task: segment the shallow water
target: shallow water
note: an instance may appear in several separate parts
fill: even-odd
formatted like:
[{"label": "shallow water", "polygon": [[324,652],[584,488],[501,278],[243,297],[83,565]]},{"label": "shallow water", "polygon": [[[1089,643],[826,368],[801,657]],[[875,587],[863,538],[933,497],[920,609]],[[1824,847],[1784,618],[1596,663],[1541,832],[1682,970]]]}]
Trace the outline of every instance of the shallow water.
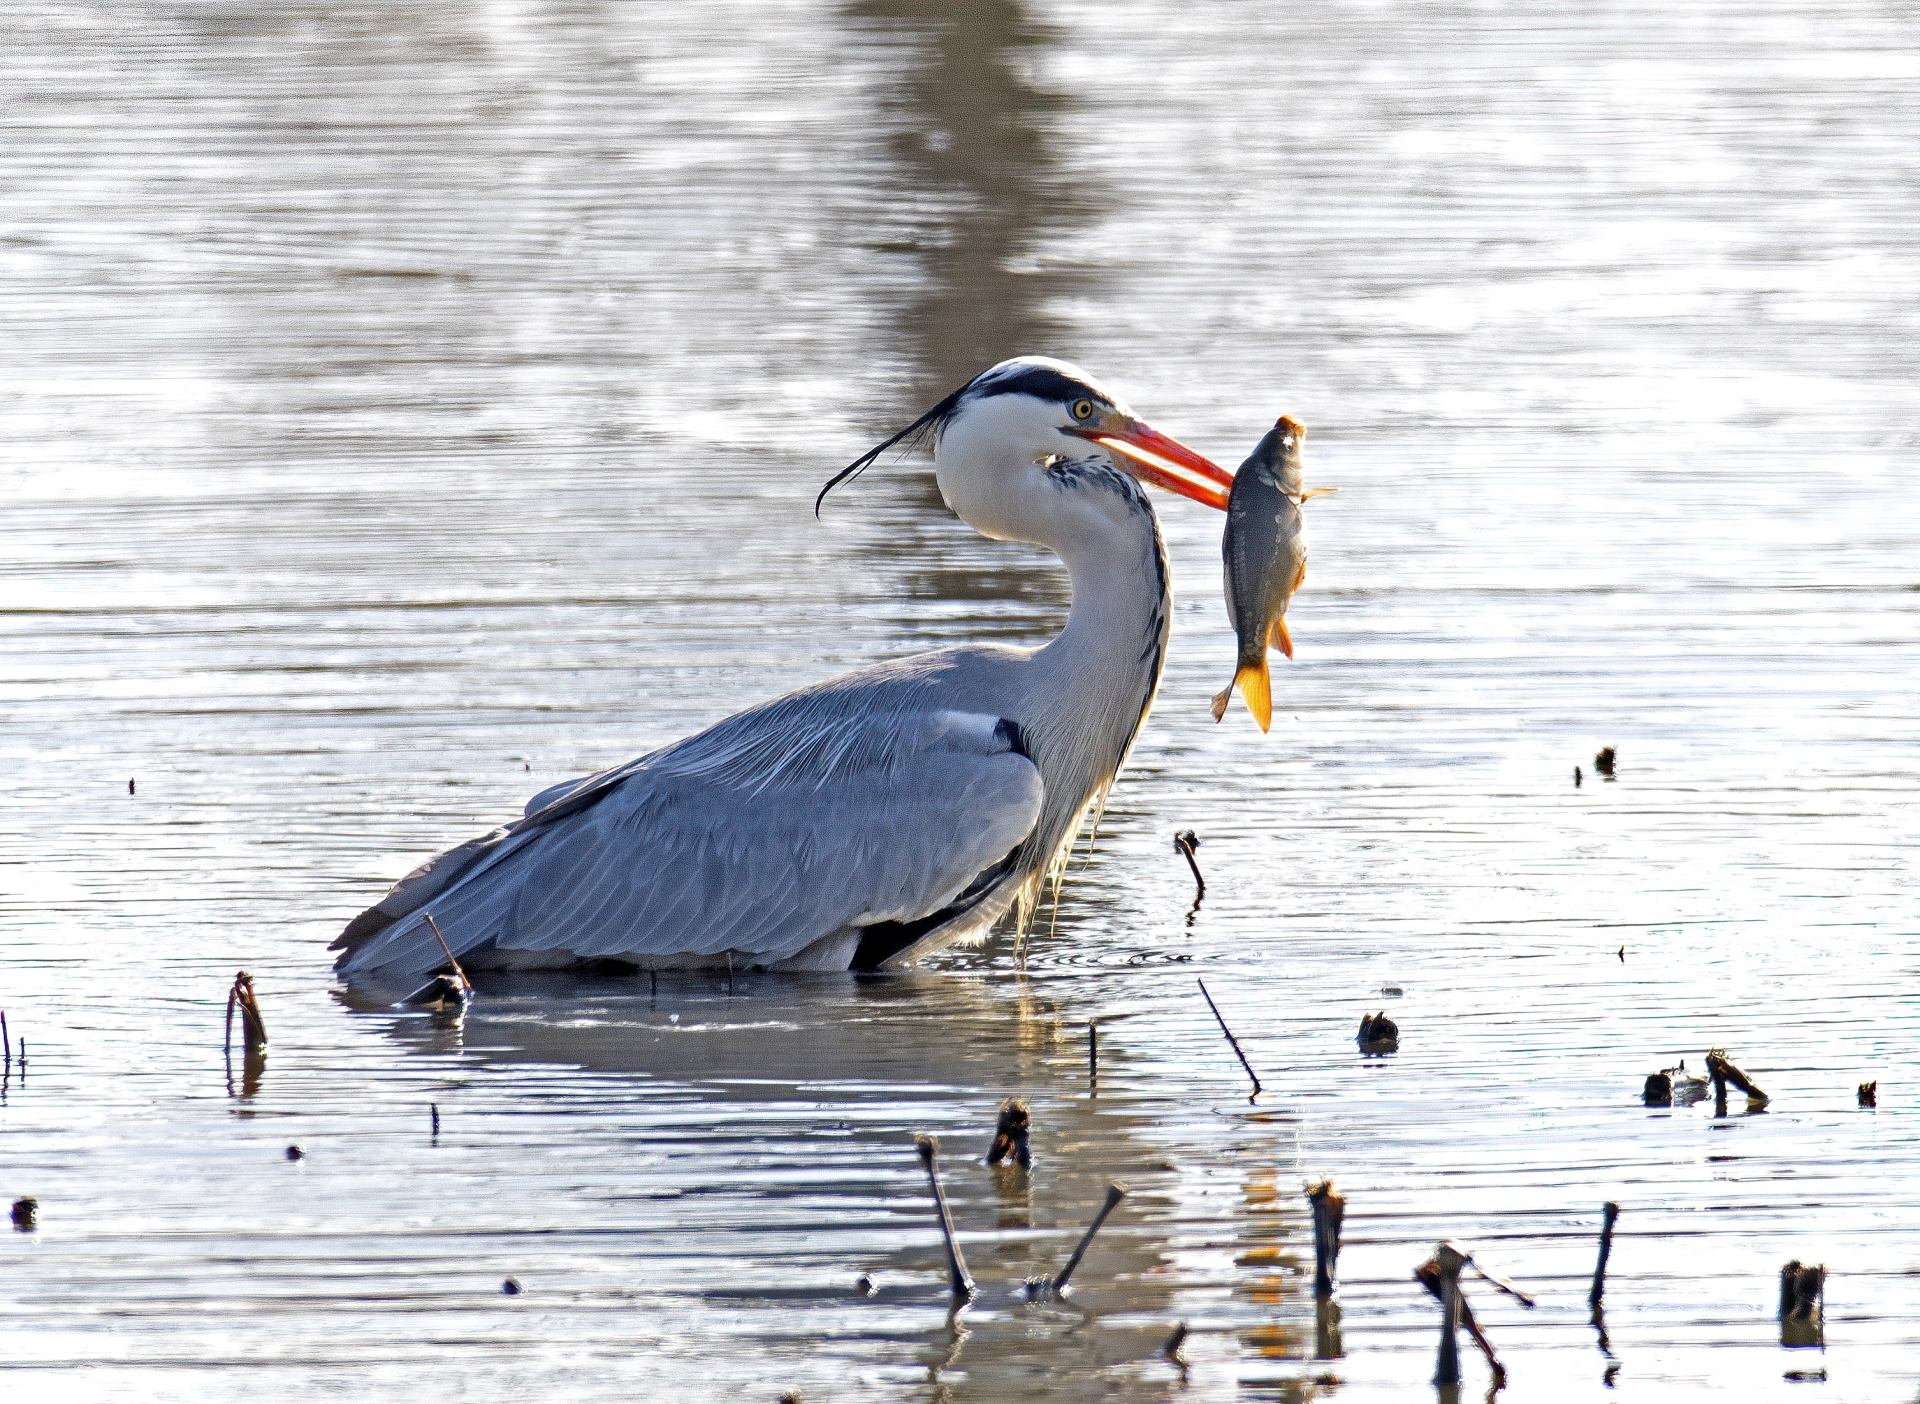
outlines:
[{"label": "shallow water", "polygon": [[[1540,1297],[1536,1310],[1469,1288],[1520,1398],[1791,1396],[1790,1374],[1826,1370],[1823,1399],[1912,1399],[1920,1386],[1915,715],[1920,659],[1914,58],[1900,7],[1321,5],[1288,17],[1228,6],[905,5],[838,6],[593,6],[26,6],[0,49],[0,520],[0,1005],[27,1048],[0,1101],[0,1197],[37,1196],[40,1228],[0,1240],[0,1380],[20,1399],[529,1397],[1397,1399],[1429,1389],[1437,1315],[1409,1277],[1438,1238],[1461,1238]],[[1231,464],[1281,409],[1309,422],[1315,539],[1271,737],[1204,711],[1231,666],[1211,513],[1164,503],[1180,603],[1166,684],[1102,832],[1020,965],[1006,936],[898,978],[534,980],[490,986],[462,1028],[356,1003],[334,988],[324,943],[393,877],[560,778],[618,761],[823,673],[960,639],[1043,640],[1067,603],[1058,567],[954,523],[916,465],[870,474],[810,517],[828,473],[983,364],[1023,349],[1063,354],[1114,380],[1158,426]],[[1774,1095],[1764,1114],[1640,1106],[1645,1072],[1722,1045]],[[1330,1174],[1350,1201],[1337,1334],[1315,1316],[1303,1182]],[[952,1318],[913,1132],[934,1131],[980,1299]],[[1790,1256],[1829,1265],[1824,1351],[1781,1347],[1775,1274]],[[221,1060],[223,994],[237,965],[256,973],[273,1042],[257,1076]],[[1056,1268],[1112,1178],[1131,1187],[1060,1305],[1027,1306],[1017,1284]],[[1039,1164],[1022,1179],[980,1165],[1000,1097],[1031,1102]],[[1621,1202],[1602,1344],[1585,1305],[1601,1203]],[[1255,1105],[1194,984],[1204,975],[1267,1089]],[[1384,1006],[1406,1031],[1393,1057],[1361,1058],[1352,1030]],[[1205,902],[1168,839],[1199,831]],[[1192,1328],[1184,1375],[1156,1356],[1176,1321]]]}]

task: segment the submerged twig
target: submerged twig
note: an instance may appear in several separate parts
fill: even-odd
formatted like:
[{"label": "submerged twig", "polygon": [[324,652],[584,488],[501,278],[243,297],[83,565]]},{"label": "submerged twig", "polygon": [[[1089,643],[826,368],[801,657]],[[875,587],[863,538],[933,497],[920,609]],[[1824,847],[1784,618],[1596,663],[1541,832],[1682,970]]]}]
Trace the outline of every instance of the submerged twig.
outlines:
[{"label": "submerged twig", "polygon": [[986,1159],[988,1166],[997,1166],[1008,1160],[1022,1168],[1030,1168],[1032,1161],[1029,1145],[1030,1115],[1026,1103],[1010,1097],[1001,1104],[995,1135]]},{"label": "submerged twig", "polygon": [[1071,1276],[1078,1267],[1095,1236],[1107,1218],[1129,1192],[1125,1185],[1115,1182],[1108,1186],[1105,1201],[1065,1265],[1049,1286],[1055,1296],[1065,1294]]},{"label": "submerged twig", "polygon": [[974,1283],[968,1271],[956,1237],[947,1203],[937,1170],[938,1140],[930,1135],[916,1135],[914,1142],[916,1150],[928,1174],[945,1243],[950,1274],[950,1286],[953,1294],[970,1298],[974,1292]]},{"label": "submerged twig", "polygon": [[1090,1019],[1088,1026],[1088,1047],[1089,1081],[1090,1088],[1097,1089],[1098,1061],[1097,1024]]},{"label": "submerged twig", "polygon": [[435,974],[426,985],[406,996],[401,1002],[407,1007],[422,1008],[444,1013],[448,1011],[462,1012],[471,1000],[474,992],[472,984],[452,952],[431,913],[424,913],[426,922],[441,945],[452,970],[452,974]]},{"label": "submerged twig", "polygon": [[1187,861],[1196,883],[1195,908],[1203,900],[1206,892],[1206,885],[1196,857],[1196,851],[1201,842],[1192,829],[1177,831],[1172,843]]},{"label": "submerged twig", "polygon": [[430,911],[423,914],[427,923],[441,946],[463,991],[469,995],[473,992],[473,986],[440,930]]},{"label": "submerged twig", "polygon": [[1186,1323],[1178,1323],[1161,1349],[1161,1354],[1184,1372],[1189,1366],[1180,1352],[1189,1333]]},{"label": "submerged twig", "polygon": [[1372,1015],[1364,1014],[1355,1040],[1363,1053],[1384,1053],[1398,1051],[1398,1025],[1382,1011]]},{"label": "submerged twig", "polygon": [[1248,1097],[1251,1104],[1262,1091],[1261,1084],[1251,1065],[1207,990],[1203,979],[1196,979],[1199,987],[1230,1045],[1246,1071],[1253,1085],[1253,1093]]}]

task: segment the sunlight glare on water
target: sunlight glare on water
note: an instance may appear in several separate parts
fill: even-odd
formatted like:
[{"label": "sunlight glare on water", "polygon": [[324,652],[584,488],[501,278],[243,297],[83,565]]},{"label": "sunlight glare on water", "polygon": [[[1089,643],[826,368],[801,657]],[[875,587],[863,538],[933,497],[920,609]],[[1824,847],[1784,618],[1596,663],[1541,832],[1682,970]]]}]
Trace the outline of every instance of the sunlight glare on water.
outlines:
[{"label": "sunlight glare on water", "polygon": [[[1461,1239],[1540,1298],[1536,1309],[1468,1287],[1519,1398],[1775,1398],[1822,1371],[1824,1400],[1911,1400],[1920,1387],[1915,688],[1920,679],[1915,64],[1907,11],[1894,5],[1034,4],[248,5],[18,5],[0,56],[0,998],[14,1041],[0,1103],[0,1197],[38,1199],[38,1227],[0,1242],[0,1381],[18,1399],[412,1398],[449,1389],[515,1399],[1402,1399],[1430,1389],[1438,1314],[1410,1275],[1441,1237]],[[1009,934],[896,977],[529,977],[488,985],[463,1025],[371,1004],[335,984],[325,942],[417,861],[511,816],[537,788],[644,753],[762,698],[859,664],[963,640],[1044,641],[1068,604],[1058,563],[954,521],[919,463],[882,467],[811,511],[826,476],[980,368],[1018,351],[1063,355],[1113,382],[1154,425],[1232,466],[1283,410],[1310,424],[1312,555],[1269,735],[1205,705],[1232,672],[1213,514],[1158,497],[1178,598],[1161,698],[1085,861],[1019,961]],[[1645,1074],[1721,1046],[1773,1095],[1765,1111],[1640,1105]],[[1349,1201],[1338,1310],[1316,1310],[1304,1182],[1331,1174]],[[913,1133],[933,1131],[979,1300],[955,1315]],[[1782,1346],[1777,1272],[1790,1257],[1827,1264],[1824,1348]],[[239,967],[255,974],[272,1042],[263,1067],[222,1061],[224,992]],[[1060,1303],[1021,1301],[1020,1282],[1056,1271],[1113,1179],[1131,1188]],[[1032,1175],[982,1165],[1001,1097],[1032,1106]],[[1586,1297],[1604,1201],[1623,1206],[1599,1333]],[[1204,976],[1267,1090],[1255,1105],[1194,979]],[[1403,1027],[1399,1053],[1363,1058],[1354,1028],[1382,1008]],[[1198,831],[1205,902],[1169,838]],[[1177,1322],[1190,1327],[1182,1371],[1159,1354]]]}]

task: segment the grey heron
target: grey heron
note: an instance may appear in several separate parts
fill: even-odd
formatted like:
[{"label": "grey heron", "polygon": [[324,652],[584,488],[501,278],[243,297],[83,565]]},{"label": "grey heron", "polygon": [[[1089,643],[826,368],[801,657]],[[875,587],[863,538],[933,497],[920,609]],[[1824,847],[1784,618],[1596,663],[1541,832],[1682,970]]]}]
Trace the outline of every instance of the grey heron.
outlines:
[{"label": "grey heron", "polygon": [[937,484],[948,507],[987,538],[1035,543],[1061,556],[1073,582],[1069,618],[1042,648],[966,645],[882,663],[766,701],[642,758],[535,794],[520,818],[429,860],[345,927],[335,967],[351,981],[387,985],[417,982],[455,954],[468,969],[555,968],[611,959],[641,968],[875,969],[905,965],[955,941],[977,940],[1011,910],[1024,922],[1091,808],[1104,800],[1154,702],[1168,644],[1171,596],[1165,549],[1142,479],[1224,511],[1231,475],[1137,419],[1119,397],[1070,363],[1021,356],[985,371],[834,477],[820,497],[894,447],[932,441]]}]

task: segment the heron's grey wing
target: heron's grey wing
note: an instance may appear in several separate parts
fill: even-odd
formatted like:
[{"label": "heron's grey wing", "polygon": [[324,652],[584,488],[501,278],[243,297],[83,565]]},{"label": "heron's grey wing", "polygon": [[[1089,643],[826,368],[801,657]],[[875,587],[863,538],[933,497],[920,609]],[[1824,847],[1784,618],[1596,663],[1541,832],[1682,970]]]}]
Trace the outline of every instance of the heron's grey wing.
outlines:
[{"label": "heron's grey wing", "polygon": [[[422,899],[398,887],[382,904],[391,925],[344,944],[343,972],[385,981],[412,980],[444,963],[424,916],[428,909],[457,954],[497,953],[509,963],[541,964],[606,957],[691,963],[730,952],[759,965],[788,959],[822,938],[878,923],[911,921],[944,910],[1027,838],[1041,810],[1043,785],[1012,724],[982,713],[797,708],[744,714],[701,737],[571,786],[515,825],[454,850],[411,879]],[[443,864],[463,864],[448,881],[433,881]]]}]

